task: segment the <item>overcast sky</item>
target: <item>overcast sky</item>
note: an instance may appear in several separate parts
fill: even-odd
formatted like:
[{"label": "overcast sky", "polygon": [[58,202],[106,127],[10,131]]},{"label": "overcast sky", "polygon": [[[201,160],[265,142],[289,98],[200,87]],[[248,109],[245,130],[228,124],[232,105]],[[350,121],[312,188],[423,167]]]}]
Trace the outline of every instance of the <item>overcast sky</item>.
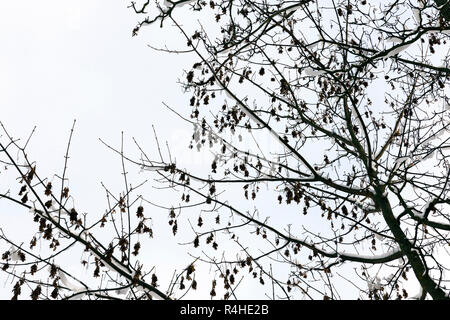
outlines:
[{"label": "overcast sky", "polygon": [[[26,138],[36,125],[36,131],[29,145],[29,157],[37,162],[41,176],[51,177],[62,170],[67,140],[73,121],[77,120],[68,171],[69,181],[77,205],[92,214],[103,213],[105,208],[104,193],[101,182],[117,193],[122,191],[122,182],[120,158],[100,143],[99,138],[115,146],[119,146],[122,130],[125,136],[125,151],[137,155],[131,139],[135,137],[150,152],[156,153],[152,125],[154,125],[160,139],[167,142],[179,164],[198,171],[209,167],[210,154],[204,153],[186,152],[192,131],[192,126],[183,121],[162,105],[163,101],[185,115],[189,114],[189,95],[185,95],[176,81],[183,76],[183,70],[193,64],[188,55],[170,55],[152,50],[146,44],[157,45],[185,40],[175,33],[147,28],[137,37],[131,37],[131,32],[138,20],[133,11],[127,8],[129,1],[119,0],[22,0],[22,1],[0,1],[0,120],[14,137]],[[13,233],[21,227],[23,219],[29,224],[29,217],[16,207],[0,200],[0,227]],[[154,246],[152,254],[164,256],[159,269],[175,267],[183,248],[168,253],[164,246]],[[159,201],[170,203],[167,193],[156,193],[150,187],[148,197],[159,196]],[[0,275],[0,298],[10,298],[10,291],[3,288],[4,275]],[[135,168],[129,169],[135,182],[144,179]],[[240,298],[252,298],[251,285],[247,291],[241,290]],[[279,223],[284,224],[287,215],[277,217]],[[167,220],[162,220],[167,229]],[[7,188],[3,182],[1,188]]]},{"label": "overcast sky", "polygon": [[[119,146],[122,130],[128,140],[129,150],[133,149],[131,136],[150,147],[154,145],[152,123],[162,140],[167,140],[173,149],[184,149],[187,145],[193,129],[163,107],[162,100],[175,109],[186,104],[187,97],[176,83],[177,78],[183,76],[183,68],[189,65],[186,57],[158,53],[147,47],[148,43],[155,44],[163,38],[157,27],[154,35],[149,31],[142,36],[131,38],[131,32],[137,21],[137,17],[127,6],[128,2],[119,0],[85,1],[61,1],[45,0],[39,1],[0,2],[0,39],[2,48],[0,52],[0,92],[1,120],[14,137],[26,138],[36,124],[37,130],[29,149],[30,156],[37,161],[46,175],[61,169],[65,147],[73,120],[77,120],[70,165],[71,183],[75,185],[89,177],[89,181],[114,181],[113,173],[117,172],[118,159],[97,140],[101,138],[114,145]],[[83,183],[85,195],[90,195],[99,185]]]}]

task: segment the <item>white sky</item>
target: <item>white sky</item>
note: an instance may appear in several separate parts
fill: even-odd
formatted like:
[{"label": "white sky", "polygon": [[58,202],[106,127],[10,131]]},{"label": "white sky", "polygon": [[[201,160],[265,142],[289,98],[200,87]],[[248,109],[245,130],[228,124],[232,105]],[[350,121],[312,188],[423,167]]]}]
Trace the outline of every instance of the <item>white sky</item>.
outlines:
[{"label": "white sky", "polygon": [[[189,165],[193,169],[209,168],[208,156],[187,152],[187,147],[193,129],[163,106],[162,101],[178,110],[185,110],[184,115],[190,114],[189,95],[184,95],[176,80],[183,77],[183,70],[192,64],[187,55],[171,55],[156,52],[145,45],[165,43],[168,39],[185,41],[175,33],[171,34],[166,31],[145,29],[139,37],[131,37],[131,32],[137,21],[137,17],[131,9],[127,9],[129,0],[40,0],[0,1],[0,120],[14,137],[26,138],[36,124],[37,130],[30,144],[29,156],[38,163],[40,175],[49,177],[61,171],[68,136],[73,120],[77,120],[68,172],[71,188],[74,192],[76,205],[93,214],[104,212],[106,202],[100,182],[112,188],[115,193],[122,191],[122,181],[120,159],[98,141],[99,137],[118,147],[122,130],[127,138],[125,148],[136,155],[131,136],[143,143],[144,149],[155,152],[152,128],[154,124],[162,143],[167,140],[173,155],[179,155],[178,163]],[[26,224],[31,224],[30,216],[0,200],[0,227],[12,233],[22,226],[21,219],[26,219]],[[168,253],[165,247],[155,246],[153,254],[165,256],[159,269],[175,267],[183,248]],[[0,298],[10,298],[9,285],[5,291],[0,274]],[[137,174],[137,168],[129,168],[138,179],[145,179]],[[251,291],[245,292],[240,298],[251,298]],[[165,215],[161,220],[167,229],[167,221]],[[158,198],[163,202],[170,198]],[[6,188],[3,182],[0,187]]]},{"label": "white sky", "polygon": [[[138,17],[127,7],[128,2],[116,0],[88,1],[61,1],[45,0],[39,1],[0,2],[0,94],[1,120],[14,137],[26,137],[36,124],[37,131],[30,149],[30,157],[38,161],[40,168],[50,174],[61,169],[65,146],[73,120],[77,119],[70,169],[71,184],[76,185],[79,179],[90,177],[91,184],[83,183],[85,195],[89,195],[98,188],[97,181],[112,178],[112,173],[118,173],[116,157],[99,143],[98,138],[102,138],[114,145],[119,146],[121,130],[129,140],[126,145],[132,149],[131,137],[135,137],[147,146],[153,146],[153,135],[151,125],[154,124],[161,139],[168,140],[172,148],[185,147],[192,129],[163,107],[162,100],[176,108],[181,102],[185,107],[188,97],[183,95],[180,88],[175,82],[187,64],[181,57],[157,53],[145,45],[152,42],[150,31],[140,37],[130,37]],[[158,38],[162,35],[156,28]]]}]

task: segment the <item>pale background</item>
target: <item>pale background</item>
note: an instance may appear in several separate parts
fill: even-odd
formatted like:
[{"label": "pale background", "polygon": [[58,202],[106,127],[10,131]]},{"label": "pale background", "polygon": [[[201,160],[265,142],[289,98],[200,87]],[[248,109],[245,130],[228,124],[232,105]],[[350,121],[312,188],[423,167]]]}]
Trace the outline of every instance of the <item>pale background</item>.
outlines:
[{"label": "pale background", "polygon": [[[187,148],[192,132],[192,126],[183,121],[162,105],[163,101],[184,115],[189,115],[189,95],[185,95],[176,81],[184,76],[183,69],[189,68],[195,58],[188,55],[171,55],[156,52],[147,46],[185,42],[180,35],[156,28],[145,28],[139,37],[131,37],[131,32],[139,18],[127,7],[130,1],[118,0],[39,0],[0,1],[0,120],[14,137],[26,138],[36,125],[36,131],[30,143],[29,156],[37,162],[40,175],[49,177],[62,171],[68,135],[74,119],[77,121],[69,165],[69,185],[75,199],[75,205],[90,214],[100,216],[107,206],[101,182],[117,193],[123,190],[120,158],[100,143],[99,137],[118,148],[122,130],[125,136],[125,151],[137,156],[131,137],[135,137],[153,157],[157,157],[152,127],[153,124],[163,145],[166,140],[180,167],[185,166],[198,173],[207,172],[210,165],[211,155],[207,152],[189,152]],[[156,241],[145,256],[156,265],[162,283],[172,276],[172,270],[182,268],[189,259],[185,248],[176,246],[176,242],[191,241],[190,237],[183,240],[183,229],[179,238],[174,239],[167,223],[167,211],[152,211],[155,218]],[[27,212],[0,200],[0,227],[10,236],[25,228],[35,228]],[[257,281],[244,284],[237,297],[250,299],[261,294]],[[170,194],[156,191],[149,186],[144,190],[146,198],[171,205]],[[11,298],[11,280],[0,273],[0,298]],[[128,166],[131,181],[138,182],[148,178],[135,167]],[[345,281],[336,278],[336,284],[344,287],[344,297],[356,297],[354,289]],[[286,225],[288,221],[287,210],[279,210],[277,223]],[[77,268],[81,255],[81,250],[67,259]],[[202,283],[201,295],[207,299],[210,283]],[[2,193],[9,184],[1,182]],[[251,210],[252,203],[242,205]]]}]

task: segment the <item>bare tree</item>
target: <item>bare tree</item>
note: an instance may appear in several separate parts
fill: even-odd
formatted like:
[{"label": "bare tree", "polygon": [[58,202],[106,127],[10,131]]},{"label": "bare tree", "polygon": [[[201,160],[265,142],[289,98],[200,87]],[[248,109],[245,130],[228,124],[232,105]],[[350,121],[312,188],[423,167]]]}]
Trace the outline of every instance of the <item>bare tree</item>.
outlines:
[{"label": "bare tree", "polygon": [[[407,298],[407,274],[410,270],[421,287],[420,298],[448,299],[448,273],[449,189],[449,134],[448,67],[449,5],[447,1],[244,1],[189,1],[190,10],[197,13],[200,21],[197,30],[185,29],[186,16],[176,19],[175,10],[188,1],[170,1],[148,10],[149,2],[132,6],[136,13],[159,12],[141,20],[133,32],[137,34],[143,26],[158,23],[163,27],[174,25],[184,37],[190,51],[197,55],[198,61],[187,73],[183,86],[190,95],[191,115],[187,120],[196,124],[191,147],[212,146],[216,156],[211,165],[211,175],[201,177],[177,167],[175,163],[160,163],[146,157],[139,165],[151,168],[166,167],[165,181],[170,185],[183,187],[185,192],[215,206],[214,211],[229,210],[232,216],[238,216],[272,247],[259,254],[260,246],[240,244],[241,264],[251,266],[283,288],[295,288],[311,297],[335,298],[339,296],[331,277],[350,264],[357,266],[357,277],[368,281],[368,289],[360,289],[371,298]],[[245,199],[257,199],[261,183],[274,186],[273,200],[293,206],[302,215],[314,215],[316,222],[309,225],[303,223],[282,229],[241,210],[239,202],[221,199],[217,192],[236,184],[242,185]],[[256,141],[248,142],[245,150],[226,138],[233,134],[252,139],[254,133],[270,135],[282,147],[263,150]],[[271,273],[268,263],[260,263],[261,258],[290,265],[289,273],[278,278]],[[222,230],[235,234],[249,228],[228,223]],[[274,221],[279,212],[263,212],[265,208],[256,205],[259,214]],[[198,245],[198,237],[216,234],[197,230],[194,245]],[[233,262],[224,258],[221,263],[232,266]],[[169,53],[186,50],[165,48]],[[206,16],[212,16],[217,24],[210,23]]]},{"label": "bare tree", "polygon": [[[6,192],[1,197],[31,210],[39,230],[27,248],[1,236],[12,247],[3,254],[2,269],[17,278],[13,297],[19,296],[24,283],[32,288],[32,297],[68,297],[67,292],[99,298],[182,298],[191,289],[196,290],[195,269],[200,265],[212,266],[210,297],[223,290],[223,299],[239,298],[238,289],[244,281],[257,281],[267,296],[274,299],[340,299],[353,287],[357,293],[354,298],[387,299],[417,298],[448,299],[450,215],[449,183],[450,111],[447,90],[450,71],[448,50],[450,5],[447,1],[283,1],[179,1],[131,3],[130,8],[143,17],[133,31],[133,36],[144,32],[143,26],[154,25],[179,30],[181,48],[154,48],[165,52],[196,54],[198,62],[185,72],[182,84],[192,110],[190,115],[166,106],[194,127],[190,148],[212,152],[213,158],[207,175],[182,168],[157,144],[157,159],[135,142],[142,157],[135,159],[123,153],[123,143],[119,148],[103,143],[122,158],[125,191],[116,198],[105,187],[110,204],[105,214],[90,224],[70,205],[65,173],[59,176],[58,192],[46,179],[38,177],[35,164],[27,158],[26,149],[4,131],[6,141],[1,144],[2,163],[17,170],[22,187],[17,194]],[[168,210],[173,235],[181,228],[192,230],[191,248],[193,259],[182,272],[176,273],[166,292],[159,291],[156,275],[133,262],[142,245],[134,239],[141,233],[153,234],[138,198],[131,197],[139,185],[131,189],[124,166],[131,163],[154,177],[159,186],[173,191],[174,203],[169,205],[148,201],[144,202]],[[53,257],[81,244],[94,259],[94,278],[109,279],[94,285],[78,279],[79,285],[70,284],[63,267],[53,264]],[[44,258],[33,251],[36,240],[47,240],[55,254]],[[113,238],[103,242],[95,232],[106,225],[112,227]],[[197,28],[188,27],[187,19],[199,19]],[[416,296],[409,293],[416,283],[420,291]],[[242,198],[229,196],[235,191],[243,193]],[[23,165],[12,155],[19,151]],[[112,295],[126,289],[126,296]],[[45,294],[44,286],[53,289],[52,293]],[[217,278],[222,279],[224,285],[219,287]]]},{"label": "bare tree", "polygon": [[[133,299],[168,299],[174,284],[170,284],[167,292],[160,292],[158,280],[153,267],[146,271],[136,258],[140,252],[141,242],[145,242],[145,238],[152,238],[151,218],[146,216],[139,201],[141,197],[134,193],[148,181],[144,181],[134,186],[127,181],[127,173],[123,162],[124,191],[117,197],[104,185],[108,206],[103,215],[93,216],[94,220],[87,219],[87,213],[78,212],[79,208],[75,208],[71,191],[68,186],[67,168],[72,137],[75,125],[74,121],[67,146],[64,166],[61,174],[55,174],[52,179],[40,177],[37,164],[28,159],[27,147],[35,129],[23,145],[19,139],[13,138],[2,124],[4,142],[0,143],[2,157],[1,162],[4,166],[3,175],[11,168],[18,176],[18,191],[16,186],[1,194],[0,199],[9,201],[29,210],[33,221],[37,224],[37,231],[33,233],[29,243],[18,243],[12,235],[0,228],[0,239],[9,247],[2,255],[1,269],[14,281],[12,300],[17,299],[25,286],[33,300],[45,298],[81,299],[85,297],[93,299],[118,299],[127,297]],[[86,253],[81,256],[80,265],[76,264],[76,269],[85,268],[91,271],[90,276],[82,278],[73,269],[67,256],[79,252],[80,247]],[[188,266],[181,274],[191,275],[194,271],[193,266]],[[107,241],[102,237],[102,233],[107,235]],[[62,265],[58,265],[55,261],[61,261]]]}]

